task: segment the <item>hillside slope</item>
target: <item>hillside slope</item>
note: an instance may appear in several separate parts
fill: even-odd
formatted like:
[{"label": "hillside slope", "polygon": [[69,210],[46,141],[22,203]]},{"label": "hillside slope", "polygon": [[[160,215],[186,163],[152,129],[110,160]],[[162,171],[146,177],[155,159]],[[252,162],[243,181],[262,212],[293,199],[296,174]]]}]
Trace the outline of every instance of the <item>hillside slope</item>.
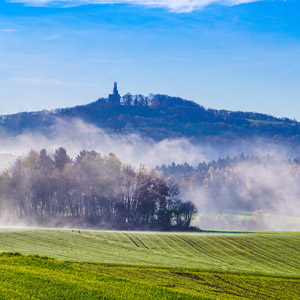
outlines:
[{"label": "hillside slope", "polygon": [[19,252],[26,254],[33,254],[44,255],[64,260],[105,263],[109,264],[185,268],[196,269],[204,271],[220,271],[245,273],[250,274],[283,275],[298,276],[300,269],[300,233],[276,233],[272,234],[254,233],[229,234],[169,233],[112,232],[96,231],[88,231],[54,230],[33,230],[1,229],[0,234],[0,251]]},{"label": "hillside slope", "polygon": [[300,299],[298,278],[227,274],[218,272],[205,272],[182,269],[166,269],[149,267],[123,266],[69,262],[54,260],[47,257],[31,256],[23,256],[17,253],[2,253],[0,257],[0,299],[5,300],[18,299],[22,300],[37,299],[45,300],[66,299],[86,300],[90,299],[125,300],[150,300],[154,299],[167,300],[183,299],[187,300],[198,299],[230,300],[235,299],[262,299],[267,300]]},{"label": "hillside slope", "polygon": [[[267,139],[277,142],[286,142],[297,146],[300,142],[300,123],[286,118],[277,118],[269,115],[247,112],[236,112],[221,110],[206,109],[194,102],[175,97],[171,97],[164,95],[151,95],[151,97],[125,95],[120,105],[109,103],[107,99],[103,98],[89,104],[85,105],[51,111],[27,112],[10,115],[0,116],[0,129],[2,134],[19,134],[25,132],[37,132],[50,135],[58,118],[68,120],[76,118],[104,129],[109,133],[137,133],[144,137],[160,140],[167,138],[176,138],[185,137],[193,141],[200,141],[208,143],[222,143],[227,142],[231,143],[235,140],[256,139]],[[126,100],[129,96],[130,101]]]}]

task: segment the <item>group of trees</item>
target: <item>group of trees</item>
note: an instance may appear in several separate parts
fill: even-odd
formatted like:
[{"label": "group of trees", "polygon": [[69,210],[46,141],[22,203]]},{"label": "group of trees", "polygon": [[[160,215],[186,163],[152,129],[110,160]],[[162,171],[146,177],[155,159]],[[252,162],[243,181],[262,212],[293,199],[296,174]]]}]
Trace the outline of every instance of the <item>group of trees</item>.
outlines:
[{"label": "group of trees", "polygon": [[125,106],[149,106],[151,103],[151,98],[139,94],[137,95],[133,95],[129,93],[128,93],[122,97],[122,104]]},{"label": "group of trees", "polygon": [[180,186],[182,191],[190,195],[195,194],[195,199],[207,209],[211,209],[217,211],[238,211],[251,212],[262,209],[269,212],[279,211],[291,216],[296,212],[295,207],[299,205],[300,193],[300,158],[288,159],[288,160],[276,157],[268,156],[263,157],[241,154],[240,156],[222,158],[208,162],[203,162],[194,167],[186,163],[182,164],[177,164],[173,163],[168,166],[164,165],[157,167],[157,171],[161,172],[166,180],[175,180]]},{"label": "group of trees", "polygon": [[208,161],[204,161],[200,162],[197,166],[193,166],[187,163],[177,164],[173,162],[169,165],[162,164],[161,166],[156,166],[156,170],[163,173],[164,178],[170,177],[179,181],[186,177],[191,177],[196,174],[199,176],[200,174],[204,175],[210,170],[222,170],[230,168],[234,168],[242,163],[266,165],[273,165],[277,164],[292,165],[300,166],[300,157],[291,158],[287,160],[281,159],[280,160],[276,157],[268,155],[266,156],[244,155],[243,153],[238,156],[231,157],[227,155],[225,158],[219,158],[216,160]]},{"label": "group of trees", "polygon": [[60,226],[69,225],[85,227],[124,229],[188,230],[192,219],[197,210],[192,202],[184,202],[180,199],[179,188],[175,183],[168,183],[153,170],[148,170],[142,166],[137,169],[130,165],[122,164],[115,155],[102,156],[95,151],[81,151],[75,159],[71,159],[64,148],[60,148],[50,155],[45,149],[38,152],[32,150],[27,156],[18,159],[11,168],[3,172],[0,178],[0,213],[2,217],[6,216],[17,221],[23,220],[42,225],[51,225]]}]

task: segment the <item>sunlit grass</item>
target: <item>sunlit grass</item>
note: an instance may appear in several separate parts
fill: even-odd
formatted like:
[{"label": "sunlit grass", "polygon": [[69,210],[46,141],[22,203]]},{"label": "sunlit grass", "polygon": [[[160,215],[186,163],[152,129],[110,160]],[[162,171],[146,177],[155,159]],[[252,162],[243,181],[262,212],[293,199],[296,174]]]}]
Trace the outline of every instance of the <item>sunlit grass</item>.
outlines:
[{"label": "sunlit grass", "polygon": [[[0,255],[0,299],[204,299],[300,299],[300,233],[264,232],[242,232],[180,233],[91,231],[36,229],[0,229],[0,251],[19,252],[31,256],[4,254]],[[33,255],[47,256],[52,258],[41,258]]]},{"label": "sunlit grass", "polygon": [[83,299],[156,299],[192,299],[202,299],[204,298],[181,293],[160,287],[107,275],[74,263],[73,264],[55,260],[33,256],[19,256],[3,254],[0,257],[0,299],[52,299],[74,299],[78,300]]},{"label": "sunlit grass", "polygon": [[300,299],[299,288],[300,284],[298,278],[247,275],[241,274],[231,274],[190,270],[185,269],[106,265],[87,263],[66,262],[32,255],[28,256],[12,253],[2,253],[0,257],[0,299],[99,299],[188,299],[288,299]]},{"label": "sunlit grass", "polygon": [[70,261],[93,262],[109,264],[190,268],[211,271],[244,272],[248,273],[296,275],[300,274],[300,233],[242,233],[238,234],[232,233],[161,233],[129,232],[89,231],[54,230],[40,229],[1,229],[0,234],[0,251],[17,252],[25,254],[36,254]]}]

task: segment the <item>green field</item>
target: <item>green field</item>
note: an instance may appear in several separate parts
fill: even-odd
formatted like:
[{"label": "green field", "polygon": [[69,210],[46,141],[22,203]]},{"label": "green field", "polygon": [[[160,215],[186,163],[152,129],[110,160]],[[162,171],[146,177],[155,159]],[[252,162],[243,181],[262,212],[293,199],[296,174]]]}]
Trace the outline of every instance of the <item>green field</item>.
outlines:
[{"label": "green field", "polygon": [[[0,299],[300,299],[300,233],[156,233],[85,231],[28,229],[1,229],[0,234],[0,252],[19,252],[25,255],[2,254],[0,258]],[[47,256],[56,259],[43,258],[31,255]]]}]

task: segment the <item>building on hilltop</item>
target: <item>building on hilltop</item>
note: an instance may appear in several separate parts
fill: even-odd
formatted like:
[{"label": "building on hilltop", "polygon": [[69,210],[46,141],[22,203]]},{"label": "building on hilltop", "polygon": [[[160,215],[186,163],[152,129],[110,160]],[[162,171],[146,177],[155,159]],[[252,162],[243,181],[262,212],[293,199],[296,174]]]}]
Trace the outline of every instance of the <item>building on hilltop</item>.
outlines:
[{"label": "building on hilltop", "polygon": [[120,95],[117,88],[117,82],[114,82],[114,85],[113,94],[109,94],[109,103],[113,104],[114,105],[120,105],[121,96]]}]

